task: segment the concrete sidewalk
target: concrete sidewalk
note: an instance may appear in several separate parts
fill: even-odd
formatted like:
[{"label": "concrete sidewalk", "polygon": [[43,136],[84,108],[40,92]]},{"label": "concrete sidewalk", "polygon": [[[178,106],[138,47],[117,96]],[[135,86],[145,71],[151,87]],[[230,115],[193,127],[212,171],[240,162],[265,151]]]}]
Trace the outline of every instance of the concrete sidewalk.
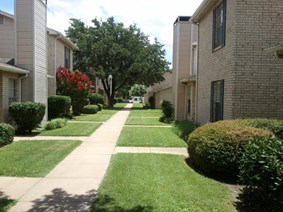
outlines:
[{"label": "concrete sidewalk", "polygon": [[19,137],[15,140],[65,140],[70,139],[81,140],[84,142],[72,152],[60,163],[44,178],[30,178],[8,177],[0,177],[0,198],[6,197],[17,200],[17,204],[8,211],[12,212],[27,211],[89,211],[95,197],[96,192],[104,176],[110,161],[112,155],[118,153],[150,153],[175,154],[187,156],[187,152],[186,148],[164,148],[142,147],[116,147],[116,143],[129,114],[132,104],[128,104],[124,110],[119,111],[103,124],[89,137],[70,137],[58,136],[54,137],[38,136],[29,138],[27,137]]},{"label": "concrete sidewalk", "polygon": [[[95,194],[101,182],[109,164],[112,155],[115,151],[116,142],[127,118],[129,114],[130,110],[120,110],[102,125],[88,138],[84,138],[84,142],[71,153],[60,163],[44,178],[16,178],[6,177],[0,178],[0,196],[7,196],[18,201],[16,205],[9,210],[13,212],[26,211],[88,211],[95,198]],[[125,108],[131,108],[132,104],[128,104]]]}]

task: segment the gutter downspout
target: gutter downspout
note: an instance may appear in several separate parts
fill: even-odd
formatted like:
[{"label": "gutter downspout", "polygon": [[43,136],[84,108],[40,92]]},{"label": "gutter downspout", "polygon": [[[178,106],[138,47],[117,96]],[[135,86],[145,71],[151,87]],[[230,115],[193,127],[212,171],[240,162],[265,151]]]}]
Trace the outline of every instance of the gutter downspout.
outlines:
[{"label": "gutter downspout", "polygon": [[[57,70],[56,63],[57,65],[56,61],[57,57],[57,39],[59,39],[63,36],[61,34],[57,34],[57,37],[55,39],[54,54],[54,63],[55,77],[54,75],[55,81],[55,86],[57,83],[56,74]],[[55,96],[56,94],[56,89],[55,91]]]}]

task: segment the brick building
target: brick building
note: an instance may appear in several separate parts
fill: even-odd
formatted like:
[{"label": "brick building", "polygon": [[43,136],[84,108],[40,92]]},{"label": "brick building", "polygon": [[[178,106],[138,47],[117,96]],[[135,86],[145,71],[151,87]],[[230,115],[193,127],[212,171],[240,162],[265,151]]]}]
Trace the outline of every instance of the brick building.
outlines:
[{"label": "brick building", "polygon": [[257,117],[276,118],[283,119],[283,61],[273,55],[268,53],[264,50],[278,45],[283,43],[283,0],[259,0],[204,0],[190,19],[191,22],[198,25],[198,60],[196,121],[200,123],[205,123],[218,120],[251,117]]}]

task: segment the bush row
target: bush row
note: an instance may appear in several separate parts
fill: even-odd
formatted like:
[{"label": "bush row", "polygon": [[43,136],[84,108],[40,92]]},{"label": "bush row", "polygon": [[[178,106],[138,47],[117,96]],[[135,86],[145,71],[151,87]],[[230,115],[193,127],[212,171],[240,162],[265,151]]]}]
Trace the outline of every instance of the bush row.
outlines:
[{"label": "bush row", "polygon": [[0,123],[0,147],[4,146],[5,145],[9,144],[13,142],[13,137],[14,139],[15,132],[14,128],[10,125],[5,123]]},{"label": "bush row", "polygon": [[195,166],[206,174],[216,177],[232,179],[238,179],[239,183],[245,184],[242,195],[244,207],[251,211],[279,211],[283,206],[283,142],[282,138],[283,126],[283,121],[266,119],[239,119],[232,121],[222,121],[214,123],[210,123],[200,127],[190,134],[188,140],[188,150],[191,160]]}]

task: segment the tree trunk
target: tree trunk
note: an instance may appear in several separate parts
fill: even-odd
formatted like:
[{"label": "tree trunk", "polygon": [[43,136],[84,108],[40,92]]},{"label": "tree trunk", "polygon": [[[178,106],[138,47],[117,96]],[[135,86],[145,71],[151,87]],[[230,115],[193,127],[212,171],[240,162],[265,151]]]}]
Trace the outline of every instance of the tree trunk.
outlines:
[{"label": "tree trunk", "polygon": [[110,93],[107,92],[108,103],[108,107],[111,108],[113,108],[115,101],[114,103],[114,98],[115,94],[113,92],[110,96]]}]

